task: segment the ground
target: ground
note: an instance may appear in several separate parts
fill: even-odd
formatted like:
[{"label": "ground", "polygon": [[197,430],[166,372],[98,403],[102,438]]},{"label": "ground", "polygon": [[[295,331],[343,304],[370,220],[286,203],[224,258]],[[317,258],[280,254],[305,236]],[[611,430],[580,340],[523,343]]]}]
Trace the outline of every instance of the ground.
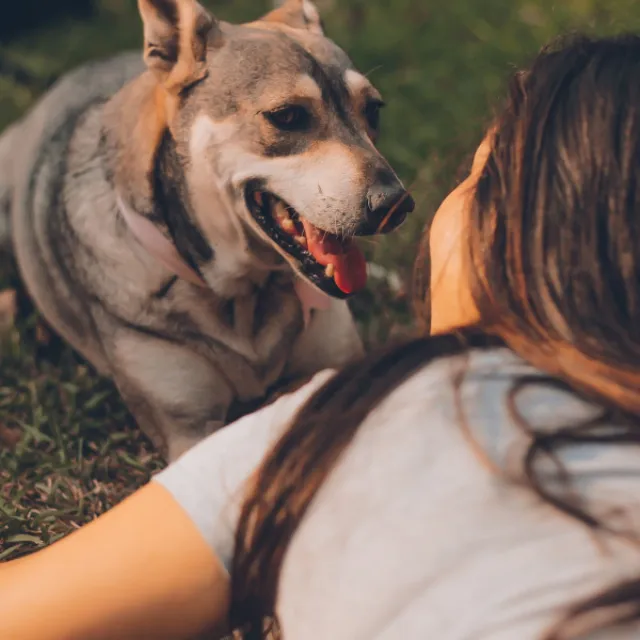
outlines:
[{"label": "ground", "polygon": [[[603,33],[640,28],[640,5],[630,0],[446,0],[317,0],[329,33],[381,90],[388,105],[383,115],[383,135],[379,146],[408,185],[412,185],[419,206],[410,221],[398,232],[366,246],[369,258],[399,273],[405,291],[394,292],[376,278],[352,304],[367,344],[374,345],[409,330],[411,269],[422,229],[472,152],[499,101],[506,77],[535,54],[542,44],[559,33],[574,29]],[[16,558],[49,544],[113,506],[163,466],[124,408],[111,384],[97,376],[84,362],[50,336],[27,304],[19,304],[15,326],[3,327],[0,348],[0,561]],[[57,76],[78,63],[140,45],[141,31],[133,0],[96,0],[97,13],[88,21],[68,20],[0,44],[0,130],[24,112]],[[221,0],[207,4],[219,18],[234,21],[256,18],[267,6],[267,0]],[[9,257],[0,261],[0,291],[17,287],[18,279]],[[11,314],[11,293],[0,294],[0,323]]]}]

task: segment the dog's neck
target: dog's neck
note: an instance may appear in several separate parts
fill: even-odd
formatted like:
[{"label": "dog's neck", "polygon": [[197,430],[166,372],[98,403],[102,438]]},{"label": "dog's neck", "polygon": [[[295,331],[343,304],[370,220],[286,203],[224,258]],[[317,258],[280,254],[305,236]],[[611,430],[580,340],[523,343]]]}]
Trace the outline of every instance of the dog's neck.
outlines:
[{"label": "dog's neck", "polygon": [[214,250],[196,224],[183,164],[171,133],[166,128],[156,153],[152,174],[152,213],[153,221],[165,228],[171,239],[175,250],[186,264],[203,279],[201,268],[214,260]]},{"label": "dog's neck", "polygon": [[151,73],[144,72],[127,84],[108,101],[103,112],[103,138],[105,162],[110,182],[126,200],[128,205],[136,211],[147,212],[151,211],[153,206],[153,192],[150,177],[153,173],[157,152],[167,125],[166,115],[156,81]]},{"label": "dog's neck", "polygon": [[174,245],[149,218],[136,212],[127,205],[121,197],[117,195],[118,208],[131,233],[147,252],[151,255],[169,271],[178,277],[196,286],[203,288],[208,286],[200,274],[184,261]]},{"label": "dog's neck", "polygon": [[110,99],[103,111],[102,144],[107,178],[128,209],[146,217],[172,242],[181,259],[206,282],[215,293],[225,298],[248,295],[254,287],[260,287],[268,280],[270,262],[279,258],[252,237],[248,237],[242,251],[234,251],[222,236],[211,238],[202,228],[194,207],[185,176],[188,160],[183,158],[173,137],[169,132],[166,107],[156,81],[150,73],[144,71]]},{"label": "dog's neck", "polygon": [[[200,275],[183,260],[173,244],[160,230],[157,226],[146,217],[130,209],[121,198],[117,197],[118,205],[120,212],[130,231],[143,248],[168,270],[176,276],[194,285],[205,289],[209,286]],[[309,325],[312,309],[324,310],[329,307],[330,299],[305,281],[300,278],[296,277],[294,283],[294,290],[300,301],[302,308],[305,327]]]}]

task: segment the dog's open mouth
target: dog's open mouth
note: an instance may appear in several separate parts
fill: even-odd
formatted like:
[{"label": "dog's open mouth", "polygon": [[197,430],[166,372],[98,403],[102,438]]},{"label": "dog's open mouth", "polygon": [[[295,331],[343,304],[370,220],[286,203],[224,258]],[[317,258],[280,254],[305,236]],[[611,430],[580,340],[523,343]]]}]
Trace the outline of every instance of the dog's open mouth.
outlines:
[{"label": "dog's open mouth", "polygon": [[351,238],[338,236],[320,229],[309,222],[284,201],[273,194],[255,187],[247,187],[245,194],[248,209],[258,223],[271,239],[299,263],[301,272],[325,293],[338,298],[344,298],[364,288],[367,278],[366,262],[363,254]]}]

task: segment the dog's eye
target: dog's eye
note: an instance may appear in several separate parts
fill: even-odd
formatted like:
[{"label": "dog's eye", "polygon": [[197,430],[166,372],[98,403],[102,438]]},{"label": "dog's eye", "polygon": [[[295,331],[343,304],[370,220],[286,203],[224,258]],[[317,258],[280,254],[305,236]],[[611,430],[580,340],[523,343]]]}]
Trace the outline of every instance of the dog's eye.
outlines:
[{"label": "dog's eye", "polygon": [[383,101],[372,100],[367,103],[364,110],[364,114],[368,124],[372,131],[378,132],[380,125],[380,112],[384,105]]},{"label": "dog's eye", "polygon": [[311,118],[310,113],[304,107],[296,105],[292,105],[269,112],[265,113],[266,118],[275,126],[281,130],[286,131],[299,131],[308,128]]}]

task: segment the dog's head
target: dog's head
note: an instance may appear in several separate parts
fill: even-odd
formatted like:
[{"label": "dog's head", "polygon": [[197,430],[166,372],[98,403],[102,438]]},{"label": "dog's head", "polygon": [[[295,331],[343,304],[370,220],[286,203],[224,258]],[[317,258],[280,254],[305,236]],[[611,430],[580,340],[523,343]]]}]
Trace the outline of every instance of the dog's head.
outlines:
[{"label": "dog's head", "polygon": [[347,55],[324,35],[318,12],[310,0],[289,0],[257,22],[239,26],[218,22],[194,0],[138,0],[145,31],[145,60],[156,84],[155,100],[166,121],[172,148],[183,173],[193,221],[215,252],[224,251],[222,243],[255,242],[256,236],[284,257],[293,269],[331,296],[344,297],[364,287],[367,267],[352,237],[392,231],[412,211],[415,204],[392,169],[375,147],[382,98],[366,77],[355,70]]}]

